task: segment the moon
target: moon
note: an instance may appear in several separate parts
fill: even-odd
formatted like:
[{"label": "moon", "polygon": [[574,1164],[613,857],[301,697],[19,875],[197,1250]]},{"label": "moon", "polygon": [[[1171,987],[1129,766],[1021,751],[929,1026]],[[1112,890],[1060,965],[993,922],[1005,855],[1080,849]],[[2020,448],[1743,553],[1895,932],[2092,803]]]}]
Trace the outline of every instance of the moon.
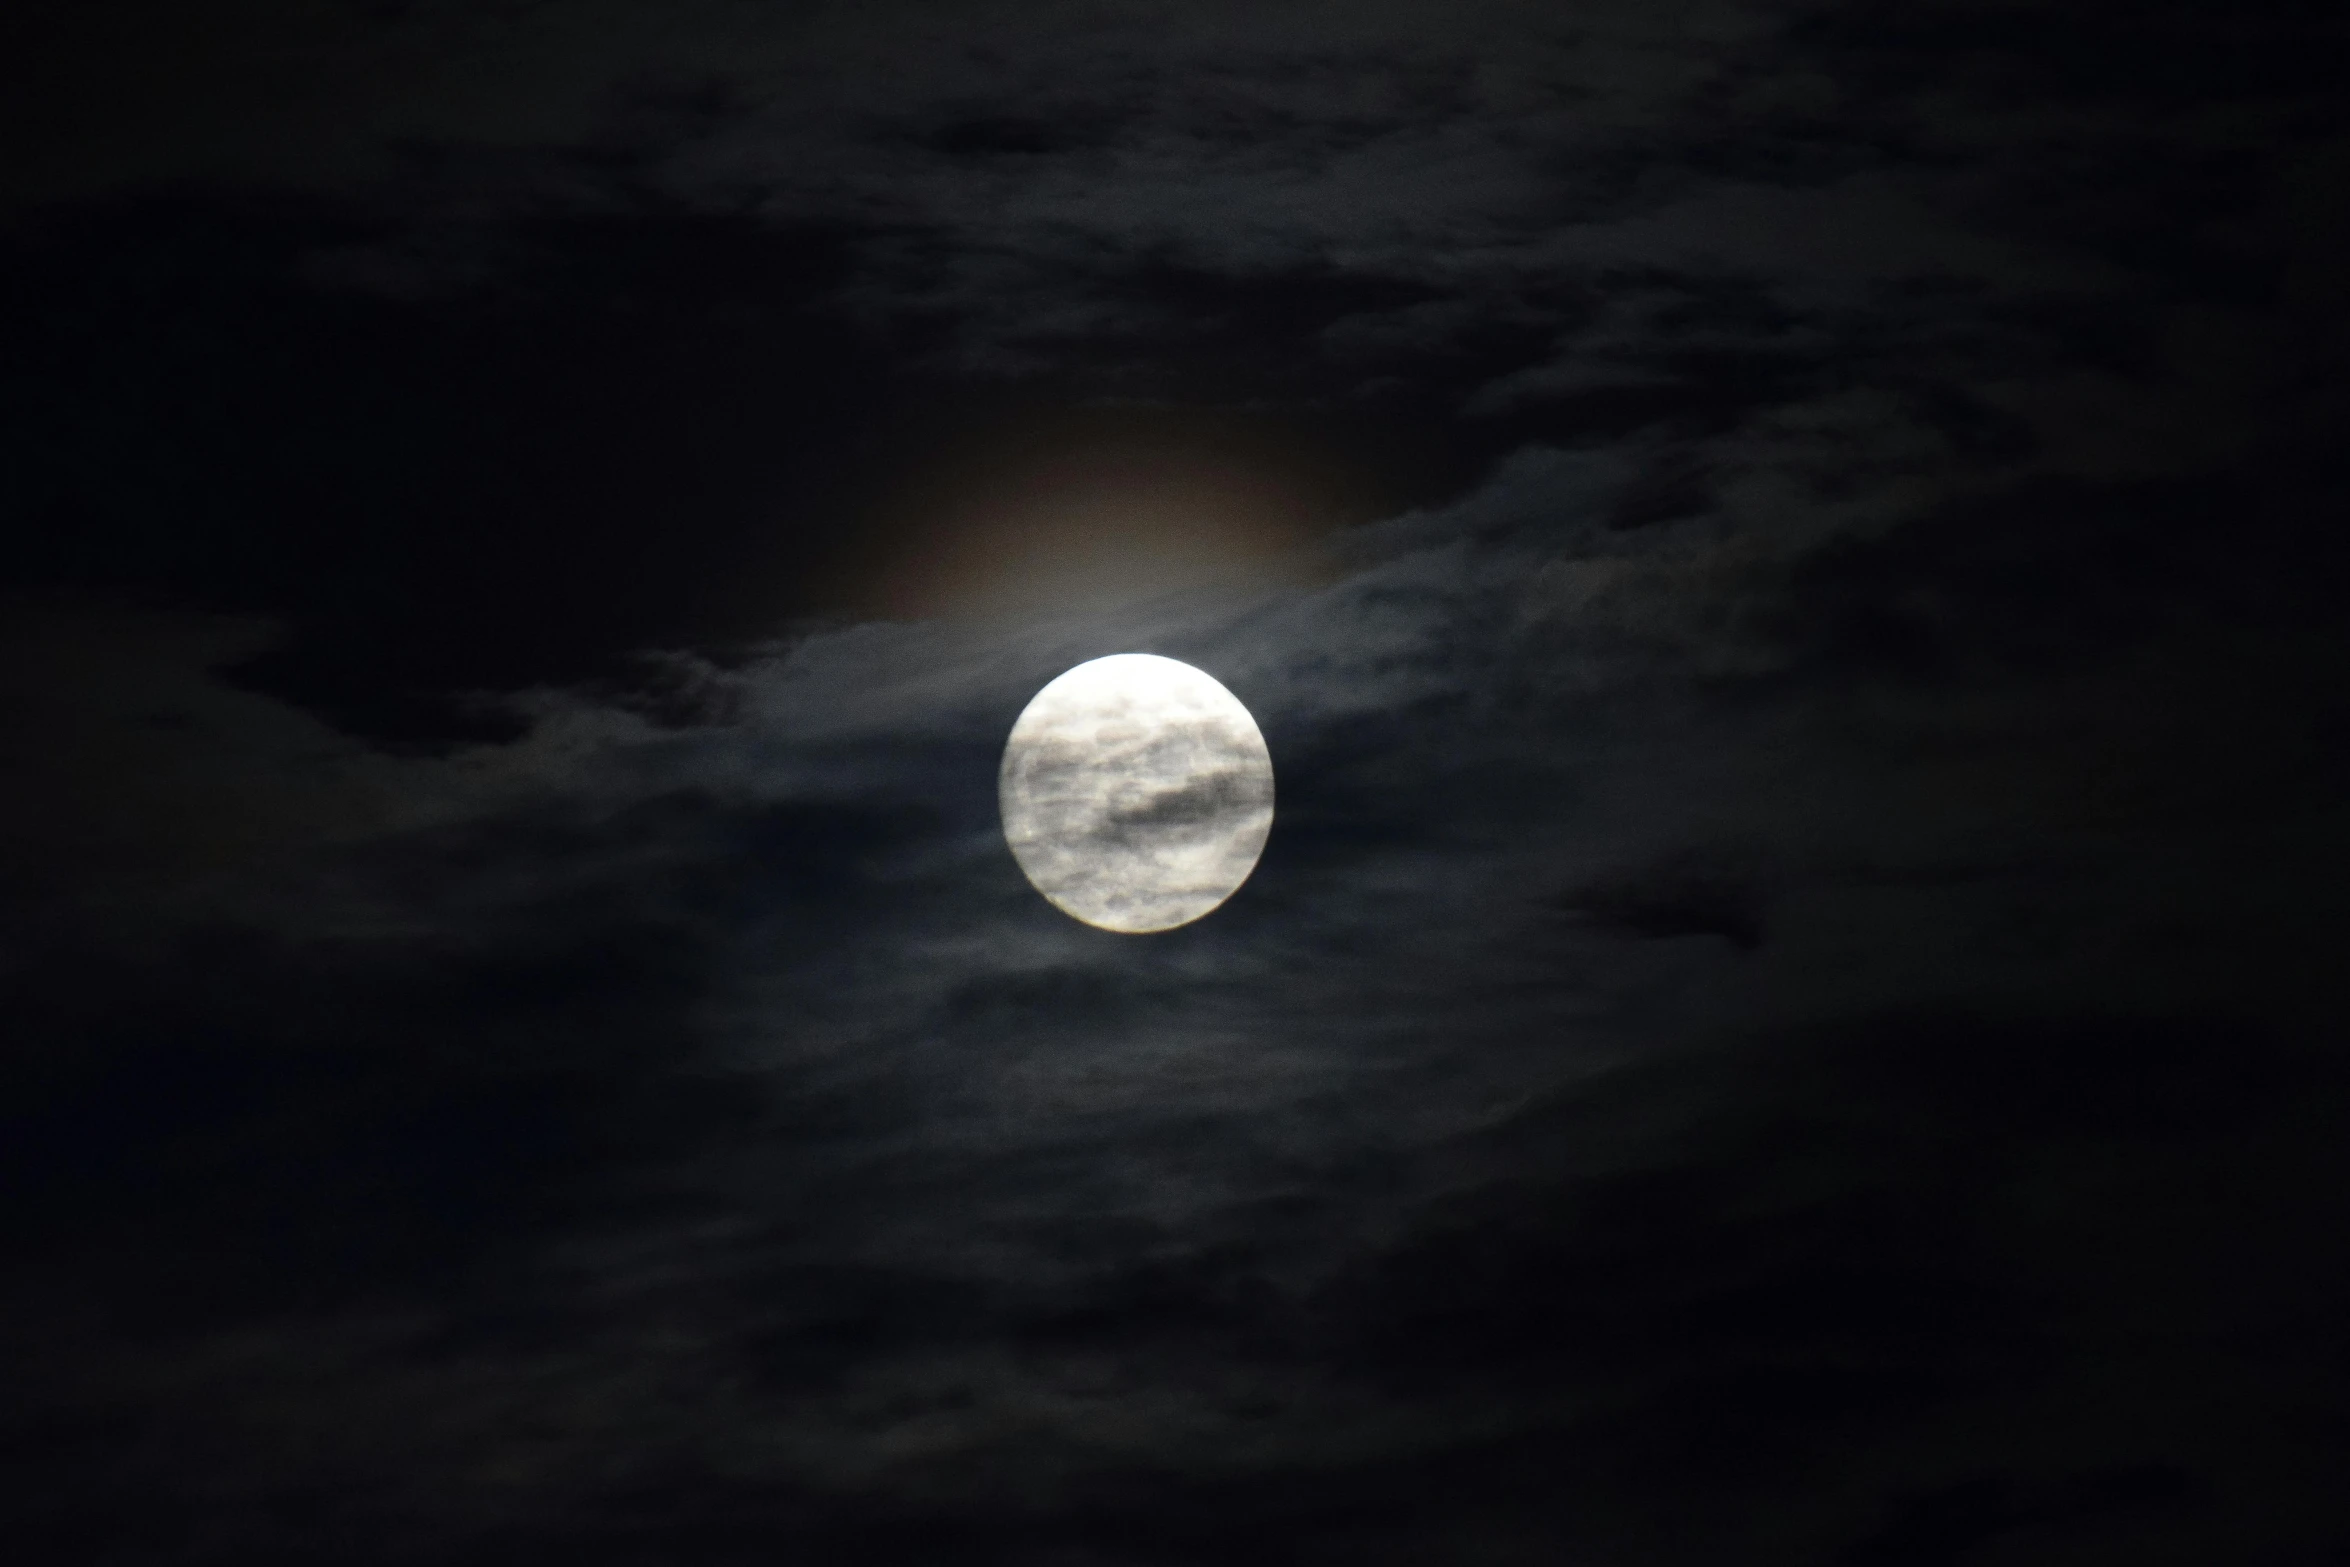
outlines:
[{"label": "moon", "polygon": [[1007,739],[998,776],[1004,837],[1027,880],[1054,906],[1081,922],[1121,933],[1155,933],[1191,923],[1222,905],[1252,875],[1274,817],[1274,778],[1267,743],[1247,708],[1213,677],[1179,660],[1127,652],[1078,664],[1043,687],[1020,714]]}]

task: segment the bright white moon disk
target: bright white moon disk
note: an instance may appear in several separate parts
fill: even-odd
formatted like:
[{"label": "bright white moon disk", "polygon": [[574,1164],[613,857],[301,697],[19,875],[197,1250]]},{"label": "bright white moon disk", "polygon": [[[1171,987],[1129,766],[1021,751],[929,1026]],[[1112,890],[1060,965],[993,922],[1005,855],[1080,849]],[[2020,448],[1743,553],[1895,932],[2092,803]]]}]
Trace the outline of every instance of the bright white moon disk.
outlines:
[{"label": "bright white moon disk", "polygon": [[1192,922],[1218,907],[1248,879],[1260,856],[1272,822],[1274,787],[1269,748],[1248,710],[1218,681],[1188,664],[1149,654],[1119,654],[1079,664],[1043,687],[1014,724],[1000,764],[999,792],[1004,834],[1023,872],[1044,898],[1079,921],[1128,934],[1163,931]]}]

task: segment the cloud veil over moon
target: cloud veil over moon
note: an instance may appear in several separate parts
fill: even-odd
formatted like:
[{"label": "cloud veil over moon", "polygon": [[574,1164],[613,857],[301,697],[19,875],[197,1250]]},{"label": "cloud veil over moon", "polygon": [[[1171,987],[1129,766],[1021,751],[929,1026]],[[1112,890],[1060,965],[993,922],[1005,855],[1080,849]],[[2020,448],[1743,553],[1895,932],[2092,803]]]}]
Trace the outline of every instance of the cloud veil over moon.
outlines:
[{"label": "cloud veil over moon", "polygon": [[1048,683],[1024,709],[1007,739],[998,778],[1005,838],[1023,871],[1042,896],[1073,917],[1109,930],[1138,934],[1174,929],[1214,911],[1244,883],[1260,857],[1273,820],[1274,776],[1266,742],[1246,708],[1212,677],[1178,661],[1148,654],[1117,654],[1082,663]]}]

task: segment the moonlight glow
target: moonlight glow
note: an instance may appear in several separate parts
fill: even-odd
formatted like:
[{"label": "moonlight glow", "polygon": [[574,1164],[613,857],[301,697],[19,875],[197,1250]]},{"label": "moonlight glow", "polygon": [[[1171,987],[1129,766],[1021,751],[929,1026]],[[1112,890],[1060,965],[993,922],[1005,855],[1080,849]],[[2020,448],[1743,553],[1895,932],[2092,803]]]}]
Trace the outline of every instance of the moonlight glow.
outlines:
[{"label": "moonlight glow", "polygon": [[1218,681],[1191,666],[1153,654],[1119,654],[1075,666],[1044,687],[1020,714],[1007,742],[998,779],[1006,842],[1032,885],[1059,909],[1086,923],[1129,934],[1162,931],[1197,920],[1223,903],[1252,873],[1268,835],[1273,813],[1273,776],[1267,744],[1247,709]]}]

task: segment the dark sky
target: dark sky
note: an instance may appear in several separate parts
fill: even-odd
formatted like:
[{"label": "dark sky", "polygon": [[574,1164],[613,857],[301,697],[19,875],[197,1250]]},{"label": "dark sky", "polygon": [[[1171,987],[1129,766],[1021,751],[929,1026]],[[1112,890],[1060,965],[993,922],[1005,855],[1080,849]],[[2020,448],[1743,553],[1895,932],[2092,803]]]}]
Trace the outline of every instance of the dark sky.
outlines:
[{"label": "dark sky", "polygon": [[[33,1564],[1101,1567],[1568,1564],[1578,1567],[2337,1567],[2350,1560],[2350,619],[2350,29],[2317,0],[1454,0],[1432,3],[85,0],[0,22],[0,648],[0,1554]],[[1273,751],[1280,811],[1255,878],[1199,924],[1127,938],[1064,919],[1022,881],[995,814],[999,749],[1028,696],[1074,662],[1123,650],[1192,661],[1250,705]]]}]

